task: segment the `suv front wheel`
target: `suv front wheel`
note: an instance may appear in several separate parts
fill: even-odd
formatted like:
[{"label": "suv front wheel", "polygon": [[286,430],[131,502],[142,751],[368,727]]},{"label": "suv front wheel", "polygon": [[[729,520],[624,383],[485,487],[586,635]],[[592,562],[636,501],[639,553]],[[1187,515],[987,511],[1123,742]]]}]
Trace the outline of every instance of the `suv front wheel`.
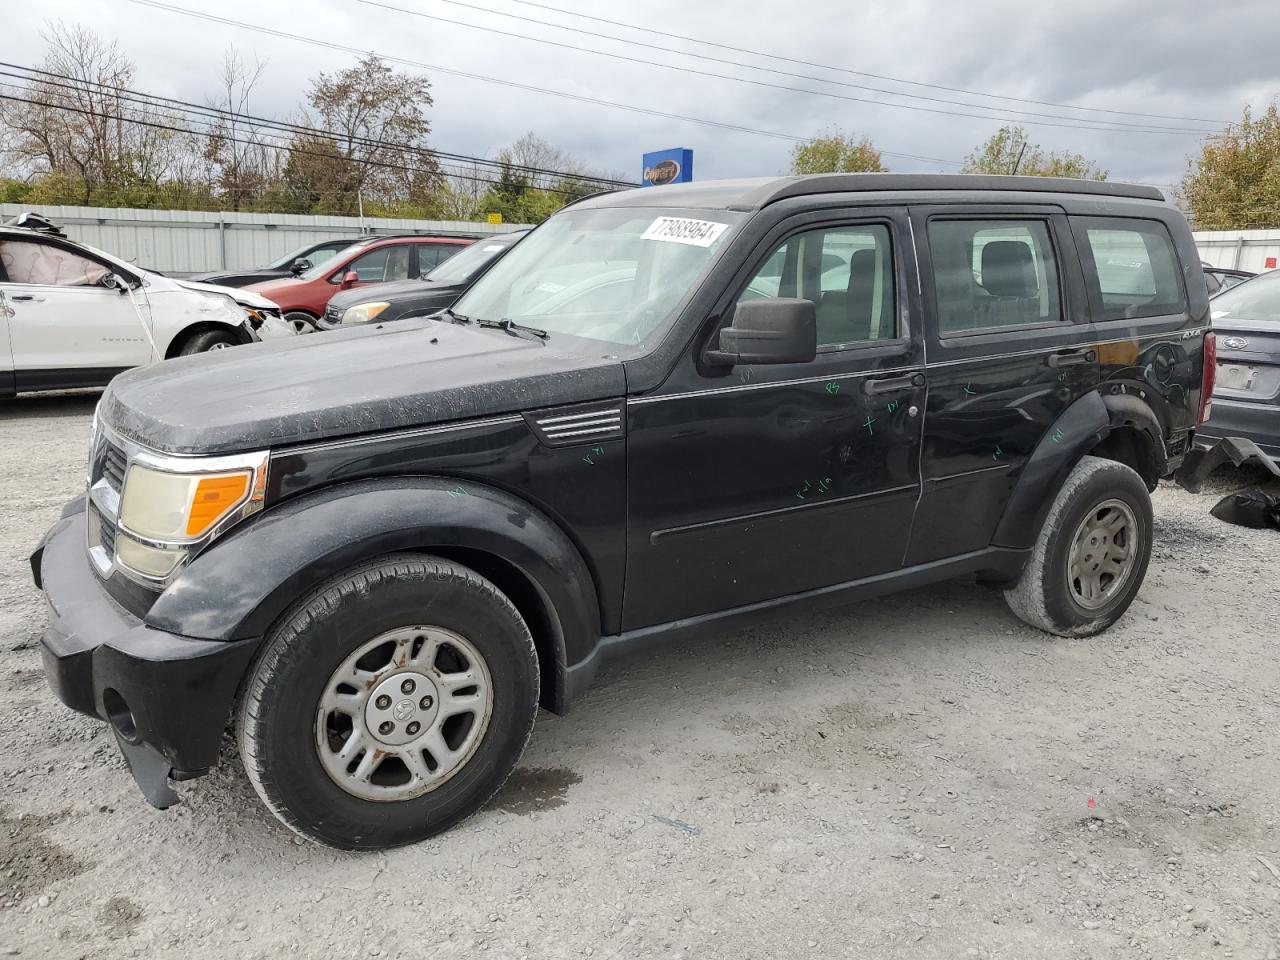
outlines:
[{"label": "suv front wheel", "polygon": [[539,669],[532,637],[517,609],[491,582],[465,567],[435,557],[403,555],[373,562],[333,581],[306,598],[272,630],[247,681],[241,701],[238,730],[241,758],[258,795],[285,824],[312,839],[346,849],[380,848],[414,842],[443,831],[481,807],[502,785],[518,760],[531,733],[538,701]]},{"label": "suv front wheel", "polygon": [[1017,583],[1004,593],[1011,610],[1026,623],[1059,636],[1090,636],[1105,630],[1124,614],[1142,584],[1150,558],[1152,539],[1152,507],[1147,487],[1136,471],[1121,463],[1089,456],[1082,459],[1069,475],[1047,515],[1031,555]]}]

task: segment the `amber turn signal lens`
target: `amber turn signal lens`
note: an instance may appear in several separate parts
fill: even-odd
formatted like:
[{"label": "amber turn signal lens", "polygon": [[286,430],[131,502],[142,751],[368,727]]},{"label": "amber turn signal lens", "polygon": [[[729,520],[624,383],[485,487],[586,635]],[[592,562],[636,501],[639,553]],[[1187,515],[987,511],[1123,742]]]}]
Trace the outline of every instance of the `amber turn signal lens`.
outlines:
[{"label": "amber turn signal lens", "polygon": [[196,537],[201,535],[247,495],[251,477],[248,473],[229,476],[208,477],[200,479],[194,494],[187,520],[186,533],[188,537]]}]

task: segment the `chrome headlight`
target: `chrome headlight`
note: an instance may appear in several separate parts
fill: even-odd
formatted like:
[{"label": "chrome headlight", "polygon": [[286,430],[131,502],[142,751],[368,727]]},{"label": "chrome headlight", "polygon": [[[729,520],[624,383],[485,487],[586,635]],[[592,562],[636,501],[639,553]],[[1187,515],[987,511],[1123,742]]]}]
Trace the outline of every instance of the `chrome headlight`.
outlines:
[{"label": "chrome headlight", "polygon": [[151,580],[165,581],[179,566],[232,525],[263,508],[268,453],[207,458],[167,457],[138,450],[130,460],[119,501],[118,534],[114,541],[116,561],[128,571]]},{"label": "chrome headlight", "polygon": [[390,302],[371,302],[356,305],[347,309],[343,314],[340,323],[345,324],[359,324],[369,322],[373,320],[390,306]]}]

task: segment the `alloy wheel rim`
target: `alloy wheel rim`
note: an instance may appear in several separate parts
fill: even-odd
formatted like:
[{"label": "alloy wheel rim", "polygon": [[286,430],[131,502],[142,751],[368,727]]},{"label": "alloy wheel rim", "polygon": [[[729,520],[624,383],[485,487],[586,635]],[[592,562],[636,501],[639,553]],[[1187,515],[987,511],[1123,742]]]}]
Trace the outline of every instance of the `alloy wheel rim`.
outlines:
[{"label": "alloy wheel rim", "polygon": [[316,327],[313,321],[307,316],[298,314],[288,314],[285,318],[298,334],[306,334],[315,332]]},{"label": "alloy wheel rim", "polygon": [[227,349],[232,345],[225,342],[218,342],[211,345],[207,348],[210,351]]},{"label": "alloy wheel rim", "polygon": [[364,800],[383,802],[409,800],[438,788],[467,764],[486,732],[492,713],[492,681],[486,661],[473,644],[461,635],[437,626],[412,625],[382,633],[354,649],[332,673],[321,694],[316,712],[315,744],[321,764],[332,780],[346,792]]},{"label": "alloy wheel rim", "polygon": [[1130,579],[1137,560],[1137,545],[1138,521],[1131,507],[1120,499],[1111,498],[1097,505],[1082,519],[1073,536],[1067,567],[1067,585],[1075,602],[1085,609],[1096,610],[1105,606],[1124,590]]}]

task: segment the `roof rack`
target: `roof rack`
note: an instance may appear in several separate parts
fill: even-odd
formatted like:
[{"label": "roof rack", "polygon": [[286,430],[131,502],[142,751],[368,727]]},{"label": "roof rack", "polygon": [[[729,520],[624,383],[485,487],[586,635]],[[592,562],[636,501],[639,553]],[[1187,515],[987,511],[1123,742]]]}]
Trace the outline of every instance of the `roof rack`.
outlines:
[{"label": "roof rack", "polygon": [[1159,189],[1148,185],[1066,178],[959,174],[923,174],[858,173],[854,174],[824,174],[783,178],[768,183],[734,205],[753,209],[789,197],[828,193],[884,191],[998,191],[1079,194],[1164,201],[1165,197]]}]

